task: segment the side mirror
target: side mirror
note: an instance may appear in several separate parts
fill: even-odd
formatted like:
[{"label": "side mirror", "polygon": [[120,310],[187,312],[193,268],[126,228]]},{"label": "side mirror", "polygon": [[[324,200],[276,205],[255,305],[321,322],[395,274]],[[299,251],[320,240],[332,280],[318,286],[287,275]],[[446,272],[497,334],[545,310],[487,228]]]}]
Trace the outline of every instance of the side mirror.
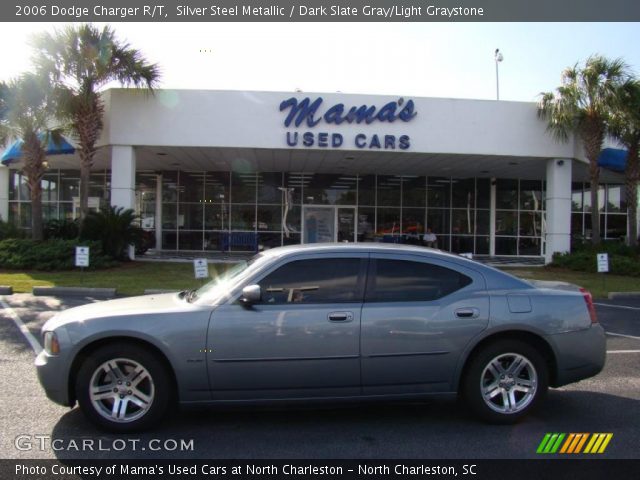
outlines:
[{"label": "side mirror", "polygon": [[255,284],[253,285],[245,286],[242,291],[242,295],[241,300],[244,303],[248,305],[261,301],[261,289],[259,285]]}]

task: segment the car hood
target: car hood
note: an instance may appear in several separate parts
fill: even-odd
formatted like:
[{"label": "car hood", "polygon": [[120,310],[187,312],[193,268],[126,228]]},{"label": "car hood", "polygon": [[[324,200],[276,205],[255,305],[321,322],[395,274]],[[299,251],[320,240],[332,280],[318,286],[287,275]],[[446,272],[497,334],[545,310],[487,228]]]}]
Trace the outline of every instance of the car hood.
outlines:
[{"label": "car hood", "polygon": [[133,297],[97,302],[68,309],[57,314],[44,324],[43,330],[53,330],[68,323],[85,322],[93,319],[126,315],[141,315],[157,313],[185,312],[203,308],[187,302],[175,293],[166,293]]}]

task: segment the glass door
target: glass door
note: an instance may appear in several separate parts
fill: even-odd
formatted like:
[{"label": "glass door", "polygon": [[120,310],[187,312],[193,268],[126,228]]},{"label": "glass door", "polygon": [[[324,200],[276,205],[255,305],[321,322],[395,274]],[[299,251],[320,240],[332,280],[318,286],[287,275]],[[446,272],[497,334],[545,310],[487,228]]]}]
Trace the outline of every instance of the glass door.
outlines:
[{"label": "glass door", "polygon": [[349,242],[356,242],[356,220],[355,207],[315,206],[303,206],[303,243]]},{"label": "glass door", "polygon": [[356,224],[355,207],[337,207],[337,242],[356,242]]},{"label": "glass door", "polygon": [[336,242],[336,209],[332,206],[305,206],[303,210],[303,236],[302,243],[317,243]]}]

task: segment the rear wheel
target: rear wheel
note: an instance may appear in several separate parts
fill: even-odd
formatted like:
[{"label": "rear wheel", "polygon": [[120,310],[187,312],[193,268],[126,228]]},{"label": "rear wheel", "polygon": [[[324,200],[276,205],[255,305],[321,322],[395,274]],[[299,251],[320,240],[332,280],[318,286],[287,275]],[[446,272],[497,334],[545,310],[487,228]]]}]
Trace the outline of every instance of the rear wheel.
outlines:
[{"label": "rear wheel", "polygon": [[117,345],[113,344],[99,348],[83,363],[78,373],[76,383],[76,394],[80,407],[87,418],[95,424],[104,429],[115,432],[130,432],[143,430],[158,422],[167,412],[170,402],[170,380],[164,364],[151,352],[136,345],[128,344]]},{"label": "rear wheel", "polygon": [[471,361],[463,381],[462,392],[469,406],[475,414],[484,420],[493,423],[515,423],[539,405],[548,390],[548,372],[546,362],[537,350],[528,344],[517,340],[503,340],[491,344],[481,350]]}]

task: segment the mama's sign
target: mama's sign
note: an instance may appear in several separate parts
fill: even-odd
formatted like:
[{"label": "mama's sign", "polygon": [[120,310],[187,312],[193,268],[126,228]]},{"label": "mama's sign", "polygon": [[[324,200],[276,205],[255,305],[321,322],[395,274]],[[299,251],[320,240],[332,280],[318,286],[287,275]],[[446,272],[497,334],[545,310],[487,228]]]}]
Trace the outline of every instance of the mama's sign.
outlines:
[{"label": "mama's sign", "polygon": [[[309,128],[314,128],[322,123],[333,125],[350,124],[361,124],[405,122],[411,121],[417,114],[413,100],[406,101],[402,98],[387,103],[381,107],[365,105],[347,107],[342,103],[335,104],[325,110],[322,108],[323,98],[319,97],[312,101],[308,96],[301,100],[293,97],[281,102],[280,111],[288,111],[283,123],[287,128],[305,126]],[[325,147],[340,148],[344,143],[343,134],[335,133],[308,131],[304,132],[294,131],[287,131],[286,136],[287,145],[293,147],[300,145],[306,147]],[[356,134],[353,138],[353,146],[362,149],[394,149],[407,150],[410,146],[410,139],[408,135],[394,135],[374,133],[369,135],[363,132]]]}]

